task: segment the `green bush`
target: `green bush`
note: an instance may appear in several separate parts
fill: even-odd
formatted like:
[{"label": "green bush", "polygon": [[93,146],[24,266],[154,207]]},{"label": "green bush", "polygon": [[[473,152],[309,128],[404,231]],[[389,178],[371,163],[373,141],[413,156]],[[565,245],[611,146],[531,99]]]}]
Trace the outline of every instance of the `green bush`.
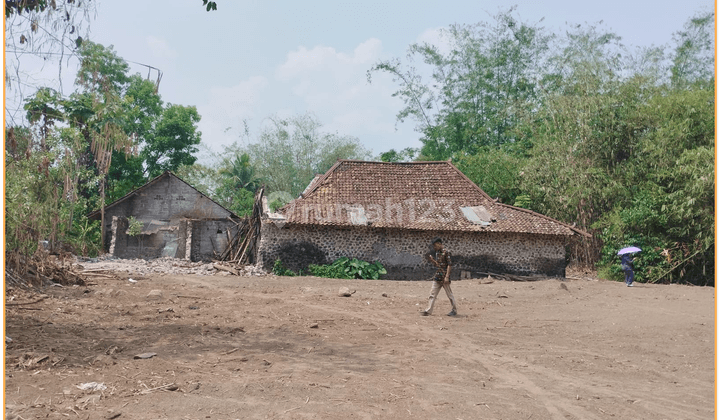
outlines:
[{"label": "green bush", "polygon": [[274,264],[272,272],[276,275],[279,276],[296,276],[297,274],[291,270],[287,269],[284,265],[280,259],[277,259]]},{"label": "green bush", "polygon": [[329,265],[318,265],[312,264],[307,267],[311,274],[320,277],[346,279],[378,279],[380,275],[387,274],[387,270],[383,267],[381,263],[376,261],[372,263],[356,259],[357,258],[350,259],[347,257],[341,257]]},{"label": "green bush", "polygon": [[128,219],[128,235],[133,236],[137,236],[141,234],[143,230],[144,226],[143,222],[136,219],[132,216],[131,215]]},{"label": "green bush", "polygon": [[600,235],[604,242],[598,267],[598,273],[601,278],[618,281],[624,279],[624,273],[620,265],[620,256],[616,255],[620,249],[630,246],[637,246],[643,250],[633,255],[634,259],[633,266],[636,282],[655,282],[662,279],[666,281],[671,279],[664,278],[668,275],[663,276],[671,267],[666,258],[661,253],[665,249],[671,249],[672,245],[663,243],[662,239],[638,234],[623,234],[616,236],[610,235],[607,229],[603,229]]},{"label": "green bush", "polygon": [[91,221],[84,216],[82,216],[73,221],[73,229],[70,231],[67,239],[75,252],[79,255],[94,257],[100,253],[100,238],[101,234],[100,229],[100,220]]}]

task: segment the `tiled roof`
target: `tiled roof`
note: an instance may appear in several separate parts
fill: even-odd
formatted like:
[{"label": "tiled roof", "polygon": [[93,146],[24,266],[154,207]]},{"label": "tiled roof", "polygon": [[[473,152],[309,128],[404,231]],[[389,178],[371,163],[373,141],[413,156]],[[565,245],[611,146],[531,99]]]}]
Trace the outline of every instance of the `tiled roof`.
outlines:
[{"label": "tiled roof", "polygon": [[374,162],[350,160],[340,160],[324,175],[312,182],[299,198],[279,210],[286,218],[285,224],[351,226],[360,225],[418,230],[512,232],[569,236],[575,233],[588,234],[563,223],[531,211],[496,202],[448,161],[399,163]]}]

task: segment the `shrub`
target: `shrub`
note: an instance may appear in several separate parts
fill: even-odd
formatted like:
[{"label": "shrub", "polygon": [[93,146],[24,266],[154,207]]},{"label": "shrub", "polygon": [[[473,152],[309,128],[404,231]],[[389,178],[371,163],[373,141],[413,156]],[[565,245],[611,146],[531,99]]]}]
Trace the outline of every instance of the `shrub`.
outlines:
[{"label": "shrub", "polygon": [[280,259],[277,259],[274,264],[272,272],[276,275],[279,276],[296,276],[296,273],[286,268]]},{"label": "shrub", "polygon": [[376,261],[372,263],[356,259],[357,258],[350,259],[347,257],[341,257],[329,265],[318,265],[312,264],[308,266],[309,272],[314,275],[320,277],[346,279],[351,279],[355,278],[362,279],[378,279],[380,275],[387,274],[387,270],[383,267],[381,263]]}]

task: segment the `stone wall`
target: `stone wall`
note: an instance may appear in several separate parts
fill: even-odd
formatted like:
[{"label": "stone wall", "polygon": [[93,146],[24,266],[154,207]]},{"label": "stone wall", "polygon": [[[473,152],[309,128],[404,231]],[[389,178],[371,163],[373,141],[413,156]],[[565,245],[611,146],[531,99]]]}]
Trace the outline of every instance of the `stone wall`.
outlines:
[{"label": "stone wall", "polygon": [[309,264],[327,264],[342,256],[369,261],[380,261],[389,272],[383,278],[399,280],[419,280],[431,278],[435,269],[422,257],[429,252],[431,241],[438,236],[442,238],[446,248],[451,252],[453,265],[451,279],[459,279],[463,271],[476,278],[479,272],[487,272],[526,275],[538,274],[565,277],[565,237],[556,236],[485,232],[441,232],[427,231],[417,232],[394,229],[363,227],[344,228],[316,226],[312,227],[288,226],[281,228],[267,220],[263,220],[258,259],[263,268],[270,271],[275,260],[279,258],[291,270],[306,269]]}]

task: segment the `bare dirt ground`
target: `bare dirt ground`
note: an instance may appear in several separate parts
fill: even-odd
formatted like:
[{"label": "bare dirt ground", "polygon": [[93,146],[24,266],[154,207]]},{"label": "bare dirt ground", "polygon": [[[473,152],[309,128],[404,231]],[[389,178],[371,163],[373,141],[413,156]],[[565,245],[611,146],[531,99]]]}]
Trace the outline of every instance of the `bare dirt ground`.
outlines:
[{"label": "bare dirt ground", "polygon": [[[13,341],[6,345],[5,396],[7,418],[94,419],[466,419],[713,419],[714,399],[714,288],[638,284],[633,288],[605,280],[550,280],[522,283],[485,279],[453,281],[460,315],[450,319],[448,299],[442,293],[433,317],[418,316],[430,290],[430,282],[338,280],[309,277],[255,277],[145,274],[132,284],[124,272],[116,278],[99,276],[90,287],[47,288],[43,301],[36,296],[17,289],[7,293],[6,333]],[[77,387],[90,382],[102,383],[105,390],[82,390]],[[358,291],[350,297],[338,297],[338,288],[346,286]],[[137,354],[157,353],[150,359],[133,359]],[[162,297],[149,298],[150,290],[161,290]]]}]

